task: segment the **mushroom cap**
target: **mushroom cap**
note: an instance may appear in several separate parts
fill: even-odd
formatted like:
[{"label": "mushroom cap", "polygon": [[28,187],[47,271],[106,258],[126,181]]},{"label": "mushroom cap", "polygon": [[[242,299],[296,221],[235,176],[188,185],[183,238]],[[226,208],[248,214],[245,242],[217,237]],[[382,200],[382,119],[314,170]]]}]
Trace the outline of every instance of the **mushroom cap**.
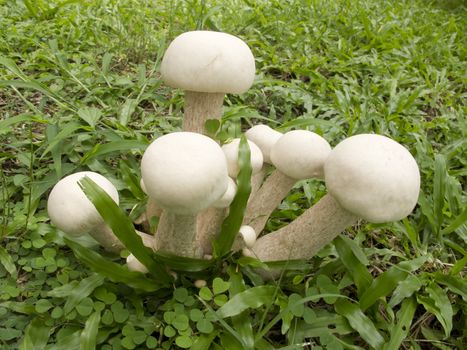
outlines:
[{"label": "mushroom cap", "polygon": [[161,73],[163,81],[169,86],[186,90],[213,93],[242,93],[249,89],[253,83],[255,72],[255,63],[253,55],[246,43],[237,37],[225,33],[209,31],[192,31],[181,34],[172,41],[166,51],[161,63]]},{"label": "mushroom cap", "polygon": [[148,195],[156,201],[160,207],[176,214],[187,215],[194,214],[209,207],[221,197],[227,189],[228,183],[227,166],[225,158],[221,148],[216,142],[206,136],[191,132],[175,132],[161,137],[152,142],[144,153],[141,166],[142,176]]},{"label": "mushroom cap", "polygon": [[[240,143],[240,139],[236,138],[229,143],[223,145],[222,149],[225,155],[227,162],[229,177],[236,178],[239,172],[238,157],[239,147]],[[247,140],[250,150],[250,162],[252,169],[253,174],[257,173],[261,170],[263,163],[263,155],[261,151],[257,145],[251,141]]]},{"label": "mushroom cap", "polygon": [[219,208],[225,208],[229,207],[235,196],[237,191],[237,186],[235,182],[232,178],[228,177],[228,185],[227,189],[221,198],[214,203],[212,207]]},{"label": "mushroom cap", "polygon": [[326,159],[331,151],[331,147],[325,139],[317,134],[306,130],[294,130],[286,133],[273,145],[270,156],[273,164],[280,171],[286,175],[294,179],[299,180],[310,178],[323,178],[324,175],[323,170],[324,163]]},{"label": "mushroom cap", "polygon": [[420,175],[417,163],[407,149],[395,141],[387,137],[373,134],[362,134],[346,138],[332,150],[325,164],[325,180],[328,191],[343,208],[370,222],[380,223],[400,220],[410,214],[417,202],[420,188]]},{"label": "mushroom cap", "polygon": [[87,171],[72,174],[61,179],[53,188],[48,198],[47,206],[48,214],[53,224],[62,231],[71,235],[81,235],[85,234],[95,227],[103,223],[103,220],[97,210],[79,186],[78,181],[87,176],[106,192],[118,204],[119,200],[118,193],[113,184],[103,176],[98,173]]},{"label": "mushroom cap", "polygon": [[244,241],[247,248],[249,248],[253,247],[253,246],[256,241],[257,236],[255,231],[252,226],[246,225],[244,225],[240,227],[239,232],[241,235]]},{"label": "mushroom cap", "polygon": [[271,164],[270,153],[273,146],[279,139],[283,134],[277,131],[266,125],[259,124],[254,126],[245,132],[245,135],[247,139],[255,143],[260,149],[263,155],[264,162]]},{"label": "mushroom cap", "polygon": [[148,273],[149,272],[145,265],[144,265],[132,254],[130,254],[126,259],[126,263],[129,270],[132,271],[140,272],[144,274]]}]

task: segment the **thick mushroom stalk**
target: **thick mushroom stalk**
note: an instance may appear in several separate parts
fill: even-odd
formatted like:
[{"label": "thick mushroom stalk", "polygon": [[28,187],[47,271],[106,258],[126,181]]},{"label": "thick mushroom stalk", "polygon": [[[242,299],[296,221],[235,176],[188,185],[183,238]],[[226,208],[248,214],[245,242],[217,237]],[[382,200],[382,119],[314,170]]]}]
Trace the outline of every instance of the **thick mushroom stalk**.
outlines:
[{"label": "thick mushroom stalk", "polygon": [[325,160],[331,151],[331,147],[325,139],[318,135],[312,132],[304,130],[297,130],[291,131],[281,136],[273,145],[270,152],[270,158],[276,169],[265,181],[250,200],[245,214],[244,223],[251,226],[259,234],[264,228],[268,219],[272,213],[291,190],[297,181],[309,178],[323,178],[323,165]]},{"label": "thick mushroom stalk", "polygon": [[220,119],[222,112],[223,101],[225,93],[242,93],[249,89],[253,82],[255,73],[255,65],[254,58],[248,46],[241,39],[229,34],[210,31],[192,31],[181,34],[172,41],[166,51],[161,63],[161,73],[163,81],[169,86],[185,90],[185,100],[183,130],[201,133],[205,133],[204,125],[207,119]]},{"label": "thick mushroom stalk", "polygon": [[292,259],[308,259],[346,228],[356,222],[359,218],[375,223],[381,223],[399,220],[410,214],[417,202],[420,185],[420,176],[418,167],[412,155],[400,144],[384,136],[369,134],[363,134],[348,138],[336,146],[327,159],[324,167],[326,183],[329,193],[289,225],[279,230],[261,237],[256,242],[248,253],[253,255],[263,261],[276,261]]},{"label": "thick mushroom stalk", "polygon": [[123,244],[117,238],[106,224],[92,203],[86,196],[79,186],[78,181],[87,176],[92,180],[100,187],[118,204],[119,200],[118,193],[116,189],[111,182],[101,175],[94,172],[85,171],[72,174],[60,180],[53,188],[48,198],[47,207],[49,216],[53,224],[62,231],[71,235],[83,235],[88,233],[102,246],[109,251],[117,253],[124,248]]},{"label": "thick mushroom stalk", "polygon": [[161,137],[152,142],[143,155],[141,168],[143,180],[148,194],[163,210],[155,237],[155,249],[166,251],[182,256],[199,258],[203,256],[203,250],[196,238],[197,228],[197,214],[211,206],[220,199],[227,189],[228,185],[227,164],[223,153],[219,145],[207,136],[190,132],[176,132]]}]

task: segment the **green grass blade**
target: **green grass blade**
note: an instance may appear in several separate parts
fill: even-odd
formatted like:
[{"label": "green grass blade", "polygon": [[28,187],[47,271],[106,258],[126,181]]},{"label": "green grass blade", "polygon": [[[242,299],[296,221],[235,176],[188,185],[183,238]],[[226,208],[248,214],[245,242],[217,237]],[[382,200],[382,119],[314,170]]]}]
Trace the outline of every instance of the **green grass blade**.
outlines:
[{"label": "green grass blade", "polygon": [[240,314],[244,311],[250,308],[255,309],[268,304],[272,303],[277,292],[277,288],[273,286],[257,286],[259,287],[254,287],[237,294],[232,297],[229,301],[216,311],[216,314],[221,318],[225,318],[235,316]]},{"label": "green grass blade", "polygon": [[428,311],[434,314],[444,329],[446,337],[450,335],[453,325],[453,309],[450,301],[446,291],[442,289],[439,285],[435,283],[431,283],[426,287],[426,291],[429,297],[423,298],[424,301],[423,304]]},{"label": "green grass blade", "polygon": [[335,308],[336,312],[346,318],[353,329],[355,329],[360,335],[368,344],[374,348],[381,348],[385,341],[373,323],[363,312],[358,305],[350,302],[351,301],[340,299],[335,304]]},{"label": "green grass blade", "polygon": [[400,349],[403,341],[408,335],[417,306],[416,302],[411,298],[404,300],[400,309],[397,313],[397,324],[390,328],[390,337],[389,342],[386,343],[383,348],[385,350],[396,350]]},{"label": "green grass blade", "polygon": [[0,247],[0,262],[8,273],[14,278],[18,277],[17,276],[17,272],[16,267],[12,258],[6,249],[2,247]]},{"label": "green grass blade", "polygon": [[467,282],[464,277],[460,276],[445,275],[441,273],[435,273],[435,279],[438,283],[446,286],[450,290],[454,293],[460,295],[467,303]]},{"label": "green grass blade", "polygon": [[90,295],[97,287],[101,286],[104,282],[104,277],[98,274],[95,274],[80,281],[79,285],[75,288],[73,288],[67,296],[66,302],[64,308],[65,315],[67,314],[79,304],[82,300]]},{"label": "green grass blade", "polygon": [[[342,236],[339,236],[334,240],[334,244],[341,260],[343,264],[352,277],[355,283],[360,295],[370,285],[372,281],[372,277],[365,265],[360,261],[362,260],[358,258],[351,248],[358,249],[360,248],[354,244],[357,247],[352,247],[351,245],[353,242],[349,239]],[[363,252],[360,253],[364,256]]]},{"label": "green grass blade", "polygon": [[229,253],[242,224],[243,219],[246,207],[251,191],[251,178],[252,170],[250,160],[250,150],[245,136],[242,136],[240,142],[238,159],[240,172],[237,177],[237,193],[233,201],[230,206],[229,214],[222,224],[220,233],[213,244],[215,257],[221,257],[226,255]]},{"label": "green grass blade", "polygon": [[155,260],[165,265],[173,270],[188,272],[200,272],[208,269],[209,268],[213,267],[214,263],[212,260],[200,259],[190,258],[186,257],[182,257],[172,254],[168,252],[160,251],[153,253]]},{"label": "green grass blade", "polygon": [[119,140],[103,144],[98,144],[91,150],[82,157],[81,161],[82,165],[91,160],[108,154],[117,152],[121,153],[129,151],[138,150],[142,151],[148,147],[148,143],[144,141],[134,140]]},{"label": "green grass blade", "polygon": [[70,247],[77,258],[90,268],[96,272],[99,273],[115,282],[123,283],[133,288],[148,292],[153,292],[158,290],[162,287],[157,282],[147,278],[140,273],[130,271],[126,268],[118,264],[109,261],[96,252],[88,249],[69,239],[65,238],[66,244]]},{"label": "green grass blade", "polygon": [[433,208],[436,226],[435,228],[438,235],[439,234],[443,223],[444,217],[443,209],[445,201],[446,181],[446,176],[447,172],[446,165],[446,160],[444,156],[439,154],[435,156],[435,161],[434,163],[435,167],[434,171],[433,188]]},{"label": "green grass blade", "polygon": [[125,246],[143,265],[147,267],[150,272],[156,279],[162,283],[170,283],[172,279],[167,272],[164,267],[157,263],[151,256],[153,252],[150,248],[145,247],[140,236],[136,234],[134,227],[131,221],[106,192],[103,190],[90,179],[86,177],[79,182],[84,192],[94,205],[106,223],[112,230],[117,237]]},{"label": "green grass blade", "polygon": [[441,235],[443,236],[451,233],[455,231],[463,225],[467,223],[467,208],[465,208],[463,212],[457,217],[446,227],[441,231]]},{"label": "green grass blade", "polygon": [[19,346],[19,350],[30,350],[43,349],[46,345],[49,339],[50,333],[52,327],[45,324],[44,320],[42,318],[36,317],[29,324],[26,328],[24,336]]},{"label": "green grass blade", "polygon": [[408,261],[404,261],[392,267],[376,278],[368,288],[362,295],[360,299],[360,307],[364,310],[368,309],[371,306],[380,298],[388,295],[395,289],[397,285],[407,277],[410,272],[414,271],[424,264],[428,257],[425,256]]},{"label": "green grass blade", "polygon": [[97,336],[99,328],[99,325],[101,317],[100,312],[97,311],[92,314],[88,318],[85,323],[85,327],[81,334],[80,339],[80,350],[95,350],[97,342]]}]

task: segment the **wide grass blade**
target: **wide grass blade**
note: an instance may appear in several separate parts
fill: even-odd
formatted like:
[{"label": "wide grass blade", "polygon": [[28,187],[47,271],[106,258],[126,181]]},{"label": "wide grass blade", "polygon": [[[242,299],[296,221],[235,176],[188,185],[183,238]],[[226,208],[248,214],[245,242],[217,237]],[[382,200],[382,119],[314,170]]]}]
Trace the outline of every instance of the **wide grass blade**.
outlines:
[{"label": "wide grass blade", "polygon": [[19,350],[30,350],[43,349],[46,345],[49,339],[50,334],[51,326],[46,325],[42,318],[36,317],[29,324],[26,328],[24,336],[19,346]]},{"label": "wide grass blade", "polygon": [[[352,247],[351,244],[354,243],[347,238],[339,236],[335,239],[334,244],[341,260],[343,264],[352,277],[355,283],[360,294],[370,285],[372,281],[372,277],[365,265],[361,261],[354,252],[351,248],[358,249],[360,248],[358,246]],[[364,256],[363,252],[360,254]]]},{"label": "wide grass blade", "polygon": [[69,239],[65,238],[65,242],[73,251],[76,257],[94,271],[101,274],[115,282],[123,283],[133,288],[148,292],[153,292],[159,290],[162,286],[155,281],[147,278],[140,273],[130,271],[121,265],[112,262],[106,259],[96,252],[92,251]]},{"label": "wide grass blade", "polygon": [[385,350],[396,350],[400,349],[403,341],[407,336],[409,332],[416,309],[417,305],[415,301],[411,298],[405,300],[402,304],[401,309],[397,313],[397,317],[398,323],[391,327],[390,332],[390,337],[389,342],[386,343],[383,348]]},{"label": "wide grass blade", "polygon": [[251,178],[252,170],[250,160],[250,150],[245,135],[240,138],[238,161],[240,170],[237,179],[237,192],[230,206],[229,214],[222,224],[220,233],[213,244],[215,257],[223,257],[229,253],[241,226],[243,219],[246,207],[251,191]]},{"label": "wide grass blade", "polygon": [[136,234],[134,227],[131,221],[112,199],[109,195],[90,179],[86,177],[79,182],[84,192],[94,205],[106,223],[112,230],[117,237],[125,246],[143,265],[147,267],[151,274],[161,283],[170,283],[172,279],[167,272],[164,267],[159,264],[151,257],[152,253],[151,249],[145,247],[140,236]]},{"label": "wide grass blade", "polygon": [[152,254],[155,260],[168,267],[172,270],[188,272],[199,272],[207,270],[209,268],[213,267],[214,263],[212,260],[200,259],[191,258],[178,256],[167,252],[159,251]]},{"label": "wide grass blade", "polygon": [[99,331],[99,325],[101,317],[100,312],[96,311],[86,320],[85,327],[81,334],[80,339],[80,350],[95,350],[96,348],[98,329]]},{"label": "wide grass blade", "polygon": [[366,316],[358,305],[346,300],[340,299],[335,304],[335,308],[336,312],[346,318],[353,329],[355,329],[360,335],[368,344],[374,348],[381,348],[385,341],[384,339],[378,331],[373,322]]},{"label": "wide grass blade", "polygon": [[425,256],[408,261],[404,261],[392,267],[376,278],[362,295],[360,299],[360,306],[362,310],[366,310],[376,302],[380,298],[389,295],[397,286],[401,282],[405,280],[409,273],[416,270],[422,266],[428,258]]},{"label": "wide grass blade", "polygon": [[18,277],[17,276],[17,272],[16,267],[12,258],[8,253],[8,252],[5,248],[1,247],[0,248],[0,262],[8,273],[14,278]]},{"label": "wide grass blade", "polygon": [[240,314],[244,311],[250,308],[256,309],[264,305],[272,303],[277,292],[277,287],[271,286],[258,286],[246,290],[233,296],[229,301],[216,311],[216,313],[219,317],[224,318],[235,316]]}]

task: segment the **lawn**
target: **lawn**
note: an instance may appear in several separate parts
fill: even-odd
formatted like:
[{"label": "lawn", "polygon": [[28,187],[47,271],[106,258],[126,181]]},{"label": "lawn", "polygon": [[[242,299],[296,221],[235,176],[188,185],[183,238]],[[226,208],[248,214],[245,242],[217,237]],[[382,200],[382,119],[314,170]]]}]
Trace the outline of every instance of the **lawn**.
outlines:
[{"label": "lawn", "polygon": [[[0,0],[0,349],[88,350],[151,349],[337,349],[465,349],[467,333],[467,253],[467,155],[467,9],[463,1],[291,0],[256,1],[44,0]],[[141,155],[153,139],[181,128],[184,92],[163,85],[159,72],[162,56],[170,41],[182,32],[199,29],[221,31],[237,35],[249,45],[256,59],[255,84],[244,94],[226,96],[218,138],[237,138],[252,125],[264,123],[281,132],[302,128],[321,135],[333,146],[352,134],[375,133],[385,135],[404,145],[417,160],[421,174],[421,193],[415,210],[408,218],[389,224],[371,224],[360,220],[306,262],[292,263],[279,281],[264,280],[257,272],[258,262],[235,253],[209,269],[177,274],[177,279],[167,287],[155,288],[157,276],[130,273],[123,267],[128,250],[117,256],[105,252],[89,237],[68,237],[51,225],[46,209],[48,193],[58,180],[72,172],[91,170],[108,177],[119,191],[122,211],[134,222],[144,210],[147,200],[139,185]],[[297,183],[268,221],[265,231],[270,233],[292,221],[327,193],[323,181],[305,180]]]}]

